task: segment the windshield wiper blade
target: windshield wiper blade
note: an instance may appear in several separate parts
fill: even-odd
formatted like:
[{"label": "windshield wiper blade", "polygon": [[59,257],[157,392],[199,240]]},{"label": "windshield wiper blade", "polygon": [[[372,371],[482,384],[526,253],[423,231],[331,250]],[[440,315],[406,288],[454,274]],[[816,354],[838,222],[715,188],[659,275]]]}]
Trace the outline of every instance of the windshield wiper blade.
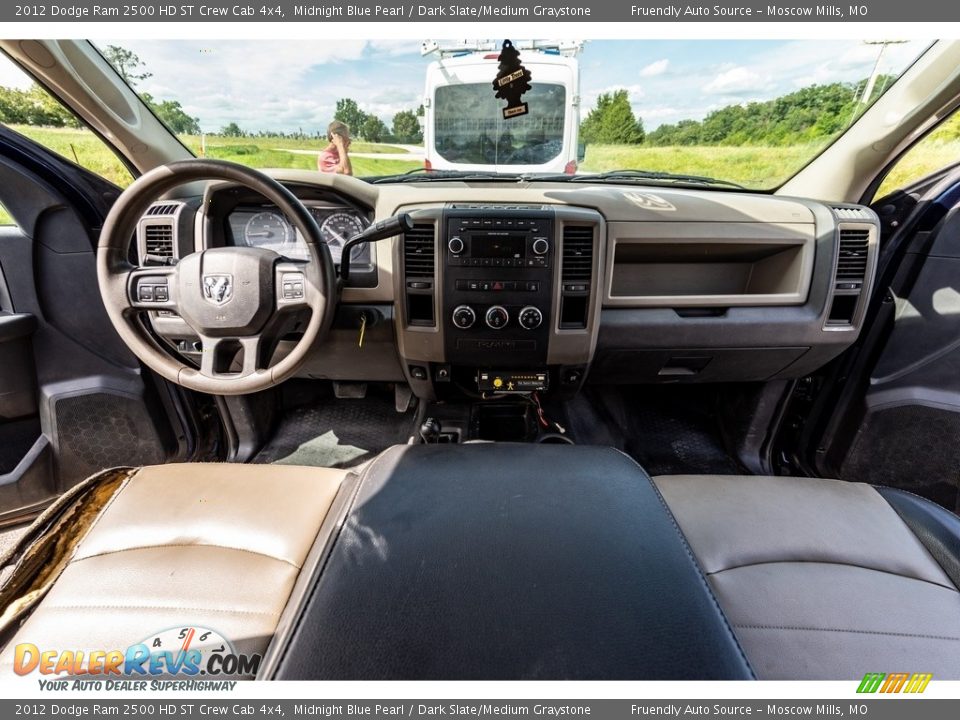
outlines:
[{"label": "windshield wiper blade", "polygon": [[478,180],[515,181],[517,176],[513,174],[501,174],[492,172],[451,170],[427,170],[423,168],[417,168],[407,172],[398,174],[368,178],[369,182],[376,184],[428,182],[455,180]]},{"label": "windshield wiper blade", "polygon": [[535,174],[525,175],[524,179],[530,181],[573,182],[637,182],[650,181],[704,185],[721,185],[741,189],[747,188],[735,182],[704,176],[681,174],[665,172],[628,169],[622,169],[593,174],[577,174],[573,175],[561,174]]}]

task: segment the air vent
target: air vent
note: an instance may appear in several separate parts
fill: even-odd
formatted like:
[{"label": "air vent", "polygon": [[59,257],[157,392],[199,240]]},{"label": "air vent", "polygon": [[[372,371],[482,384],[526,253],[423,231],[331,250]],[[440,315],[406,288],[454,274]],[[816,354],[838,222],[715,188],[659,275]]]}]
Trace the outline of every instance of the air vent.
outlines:
[{"label": "air vent", "polygon": [[435,231],[433,225],[420,224],[415,226],[412,230],[404,235],[404,264],[406,278],[433,278],[434,274],[435,254]]},{"label": "air vent", "polygon": [[582,329],[587,327],[588,313],[590,305],[594,239],[594,227],[589,226],[564,225],[562,244],[561,295],[560,317],[559,321],[561,329]]},{"label": "air vent", "polygon": [[869,221],[872,219],[869,211],[862,207],[846,207],[834,206],[832,208],[838,220],[856,220]]},{"label": "air vent", "polygon": [[145,250],[146,254],[161,257],[174,257],[174,237],[173,224],[150,224],[144,226]]},{"label": "air vent", "polygon": [[851,328],[861,305],[863,290],[867,274],[870,248],[870,230],[864,228],[840,227],[837,267],[833,295],[825,326],[841,329]]},{"label": "air vent", "polygon": [[435,226],[431,224],[416,224],[412,230],[404,235],[404,282],[408,325],[435,327],[434,300],[435,244]]},{"label": "air vent", "polygon": [[867,271],[869,236],[869,230],[863,229],[840,229],[839,252],[836,279],[838,285],[842,284],[857,283],[862,286]]},{"label": "air vent", "polygon": [[155,204],[150,207],[145,214],[148,216],[156,216],[175,215],[181,204],[175,203],[169,203],[167,204]]},{"label": "air vent", "polygon": [[562,255],[562,280],[564,284],[571,283],[589,283],[591,279],[593,250],[593,228],[584,226],[565,226],[563,234]]}]

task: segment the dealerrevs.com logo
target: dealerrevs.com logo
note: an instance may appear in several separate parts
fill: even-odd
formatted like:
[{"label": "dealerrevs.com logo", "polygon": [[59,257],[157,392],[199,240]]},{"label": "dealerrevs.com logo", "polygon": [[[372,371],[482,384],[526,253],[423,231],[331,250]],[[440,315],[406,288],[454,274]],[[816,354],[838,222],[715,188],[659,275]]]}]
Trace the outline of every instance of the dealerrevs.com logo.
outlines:
[{"label": "dealerrevs.com logo", "polygon": [[138,677],[153,678],[159,677],[194,678],[201,676],[215,678],[255,677],[262,656],[237,653],[231,642],[213,629],[191,626],[165,629],[123,649],[58,649],[40,648],[31,643],[21,643],[15,646],[14,672],[21,676],[37,673],[42,676],[55,676],[75,679],[84,678]]}]

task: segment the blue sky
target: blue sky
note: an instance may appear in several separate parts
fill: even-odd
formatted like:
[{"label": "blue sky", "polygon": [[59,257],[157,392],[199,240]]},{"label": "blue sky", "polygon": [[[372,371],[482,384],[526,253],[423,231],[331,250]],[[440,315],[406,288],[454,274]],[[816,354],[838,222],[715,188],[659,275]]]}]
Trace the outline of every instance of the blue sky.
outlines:
[{"label": "blue sky", "polygon": [[[245,129],[317,132],[331,120],[337,98],[350,97],[389,124],[396,111],[415,108],[421,102],[425,69],[430,59],[419,55],[421,38],[410,40],[343,40],[292,41],[218,40],[213,41],[127,40],[113,42],[136,52],[154,75],[137,86],[157,98],[179,100],[189,114],[200,118],[202,129],[211,133],[231,121]],[[600,92],[627,87],[634,111],[642,118],[647,129],[686,118],[699,119],[712,110],[731,104],[768,99],[813,83],[860,80],[870,74],[881,47],[853,40],[787,41],[734,40],[588,41],[580,57],[584,117]],[[899,74],[929,43],[916,41],[886,47],[880,71]],[[0,68],[0,84],[15,84],[5,80],[9,73]]]}]

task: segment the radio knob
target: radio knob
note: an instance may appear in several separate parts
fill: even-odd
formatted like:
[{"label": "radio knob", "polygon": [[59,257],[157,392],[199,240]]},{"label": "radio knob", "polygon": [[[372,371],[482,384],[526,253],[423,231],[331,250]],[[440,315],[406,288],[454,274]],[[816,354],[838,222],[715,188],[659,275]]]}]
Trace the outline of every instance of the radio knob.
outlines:
[{"label": "radio knob", "polygon": [[502,306],[496,305],[489,308],[485,315],[485,321],[488,327],[495,330],[499,330],[506,326],[509,321],[509,312]]},{"label": "radio knob", "polygon": [[522,328],[529,330],[535,329],[542,324],[543,318],[541,311],[537,307],[531,306],[526,306],[519,312],[518,321]]},{"label": "radio knob", "polygon": [[448,248],[451,254],[458,255],[464,251],[465,245],[463,241],[459,236],[455,236],[448,241]]},{"label": "radio knob", "polygon": [[476,320],[476,316],[474,311],[469,305],[460,305],[455,308],[452,315],[453,324],[458,328],[463,329],[468,329],[473,326]]},{"label": "radio knob", "polygon": [[549,243],[546,238],[539,237],[535,239],[532,244],[532,248],[533,252],[537,255],[545,255],[549,250]]}]

